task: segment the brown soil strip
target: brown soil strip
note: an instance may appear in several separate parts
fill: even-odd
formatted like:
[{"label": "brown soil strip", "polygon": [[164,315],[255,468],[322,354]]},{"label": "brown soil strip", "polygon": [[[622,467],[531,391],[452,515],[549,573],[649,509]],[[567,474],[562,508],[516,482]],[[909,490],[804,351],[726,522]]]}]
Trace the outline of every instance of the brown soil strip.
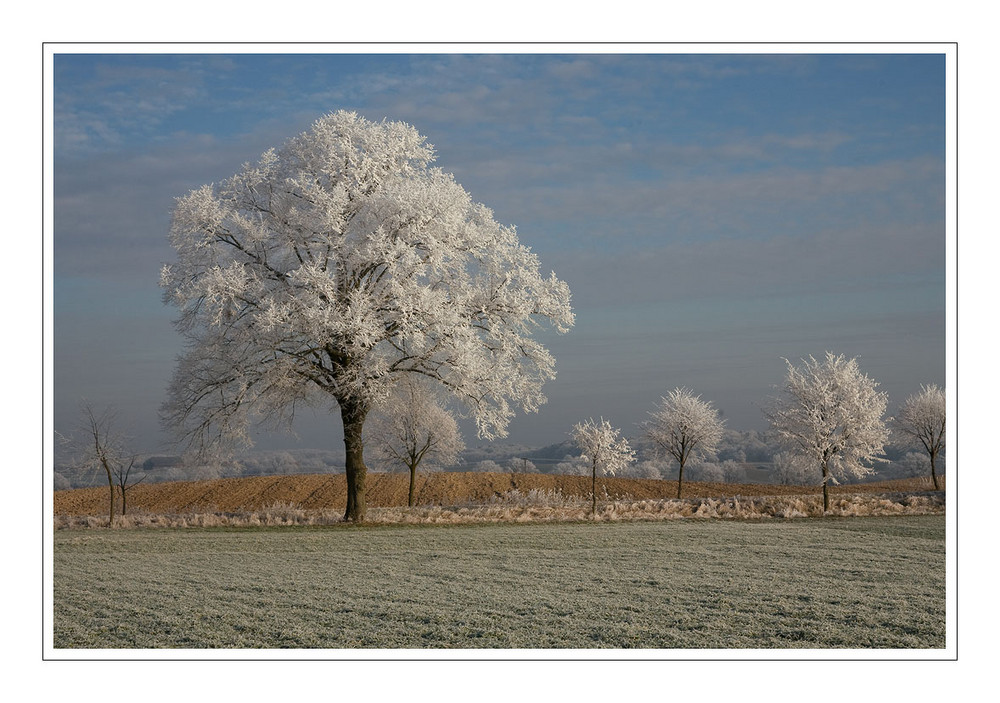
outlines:
[{"label": "brown soil strip", "polygon": [[[258,510],[278,504],[290,505],[305,509],[346,509],[346,480],[344,475],[309,474],[288,476],[261,476],[200,481],[140,484],[130,489],[128,496],[129,511],[163,514],[210,510],[226,512]],[[524,494],[532,490],[560,492],[567,496],[590,497],[591,477],[542,474],[518,474],[439,472],[416,475],[416,504],[421,505],[439,505],[448,506],[483,503],[515,489]],[[820,494],[820,487],[684,482],[683,498]],[[677,481],[619,478],[598,478],[599,500],[606,489],[609,498],[642,500],[676,498]],[[54,515],[106,515],[108,495],[106,486],[54,492]],[[369,473],[367,480],[367,502],[370,507],[386,507],[407,505],[409,475]],[[832,487],[833,494],[931,491],[930,477]]]}]

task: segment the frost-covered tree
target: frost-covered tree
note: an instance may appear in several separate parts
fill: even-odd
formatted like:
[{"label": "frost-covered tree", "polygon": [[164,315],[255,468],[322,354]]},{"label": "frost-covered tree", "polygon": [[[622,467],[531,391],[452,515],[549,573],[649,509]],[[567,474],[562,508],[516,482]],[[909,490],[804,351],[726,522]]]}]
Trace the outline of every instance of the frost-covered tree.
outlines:
[{"label": "frost-covered tree", "polygon": [[514,228],[497,223],[488,207],[475,203],[451,175],[431,166],[435,151],[413,127],[399,122],[373,122],[343,110],[318,119],[311,128],[219,184],[202,186],[177,200],[169,236],[178,260],[162,269],[164,298],[181,310],[176,325],[189,347],[178,363],[163,411],[164,422],[195,448],[250,442],[249,428],[258,423],[289,424],[302,404],[325,406],[340,414],[344,435],[348,492],[346,520],[363,521],[366,509],[363,428],[368,413],[401,377],[414,373],[441,384],[474,419],[481,438],[502,437],[516,408],[534,412],[545,400],[541,386],[554,376],[554,358],[532,335],[544,324],[565,333],[574,323],[568,286],[554,276],[542,277],[537,256],[519,242]]},{"label": "frost-covered tree", "polygon": [[[257,473],[268,475],[280,475],[297,473],[299,470],[299,463],[292,453],[286,450],[267,452],[258,457]],[[246,461],[243,466],[247,466]]]},{"label": "frost-covered tree", "polygon": [[925,475],[927,464],[927,453],[923,451],[911,451],[894,459],[884,467],[877,470],[877,478],[889,480],[913,478]]},{"label": "frost-covered tree", "polygon": [[690,479],[696,481],[714,483],[722,483],[726,482],[726,475],[722,465],[716,462],[712,462],[696,461],[687,467]]},{"label": "frost-covered tree", "polygon": [[624,469],[635,460],[636,456],[626,439],[619,436],[619,430],[614,428],[602,418],[599,423],[591,419],[575,425],[571,434],[586,461],[590,464],[592,479],[592,514],[596,516],[596,472],[601,471],[602,475],[612,475]]},{"label": "frost-covered tree", "polygon": [[625,471],[625,475],[631,478],[658,480],[662,478],[664,468],[658,461],[646,460],[632,465]]},{"label": "frost-covered tree", "polygon": [[486,459],[478,462],[472,467],[472,471],[476,472],[495,473],[503,472],[503,468],[496,462],[492,460]]},{"label": "frost-covered tree", "polygon": [[788,448],[821,470],[825,511],[829,508],[828,485],[839,477],[861,478],[874,472],[869,462],[886,460],[882,456],[890,431],[883,417],[888,403],[887,393],[877,391],[878,383],[860,371],[857,361],[827,352],[825,361],[820,362],[810,356],[797,367],[786,359],[787,373],[782,393],[766,414],[777,436]]},{"label": "frost-covered tree", "polygon": [[397,462],[409,470],[408,506],[413,507],[415,496],[415,478],[418,467],[422,465],[426,468],[448,464],[455,462],[464,446],[458,426],[453,416],[438,403],[434,394],[425,383],[408,377],[399,383],[391,396],[377,407],[366,431],[369,445],[373,446],[376,456],[387,462]]},{"label": "frost-covered tree", "polygon": [[586,476],[592,471],[585,457],[579,456],[567,455],[553,467],[553,473],[557,474]]},{"label": "frost-covered tree", "polygon": [[739,462],[765,463],[772,461],[773,453],[773,448],[767,437],[755,430],[746,430],[740,431],[727,429],[723,433],[723,437],[714,453],[719,461],[731,460]]},{"label": "frost-covered tree", "polygon": [[803,455],[792,452],[777,452],[773,458],[774,480],[783,485],[808,485],[810,476],[814,470],[809,461],[803,459]]},{"label": "frost-covered tree", "polygon": [[724,482],[732,484],[746,483],[748,479],[746,467],[743,463],[728,459],[719,464],[724,477]]},{"label": "frost-covered tree", "polygon": [[932,480],[935,490],[939,489],[936,468],[936,459],[945,446],[946,416],[946,402],[945,391],[934,384],[921,387],[921,391],[908,397],[901,408],[895,426],[914,443],[918,443],[929,455]]},{"label": "frost-covered tree", "polygon": [[658,450],[664,452],[679,463],[677,498],[681,497],[684,468],[687,461],[693,457],[705,457],[713,452],[722,438],[724,421],[719,418],[718,412],[710,402],[703,401],[690,390],[685,388],[676,388],[662,398],[654,410],[650,412],[650,418],[644,425],[645,436],[654,443]]},{"label": "frost-covered tree", "polygon": [[507,466],[511,473],[523,473],[521,474],[534,473],[537,471],[537,467],[534,462],[530,461],[529,459],[518,457],[512,457],[508,462]]}]

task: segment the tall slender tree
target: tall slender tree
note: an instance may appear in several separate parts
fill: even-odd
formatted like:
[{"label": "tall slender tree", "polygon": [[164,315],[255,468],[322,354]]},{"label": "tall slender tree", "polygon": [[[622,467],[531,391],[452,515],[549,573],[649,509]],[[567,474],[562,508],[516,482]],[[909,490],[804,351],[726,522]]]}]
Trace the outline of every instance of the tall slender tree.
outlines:
[{"label": "tall slender tree", "polygon": [[290,424],[299,405],[325,405],[339,412],[344,434],[348,494],[345,519],[362,522],[366,513],[363,428],[369,412],[402,376],[414,373],[443,386],[475,419],[480,437],[503,437],[516,407],[533,412],[545,401],[541,386],[554,376],[554,358],[532,335],[543,324],[565,333],[573,324],[568,285],[554,276],[542,277],[537,256],[519,242],[514,228],[497,223],[488,207],[475,203],[451,175],[433,167],[434,150],[414,128],[401,122],[373,122],[343,110],[320,118],[309,129],[216,186],[206,185],[177,200],[169,236],[178,259],[161,271],[165,300],[180,309],[176,325],[189,347],[178,363],[162,414],[165,423],[196,450],[250,441],[250,427],[258,423]]},{"label": "tall slender tree", "polygon": [[583,454],[583,458],[590,464],[592,476],[592,516],[596,518],[596,479],[598,471],[605,475],[614,475],[625,468],[635,460],[636,456],[626,439],[619,436],[620,430],[614,428],[603,418],[598,422],[591,419],[573,426],[572,437]]}]

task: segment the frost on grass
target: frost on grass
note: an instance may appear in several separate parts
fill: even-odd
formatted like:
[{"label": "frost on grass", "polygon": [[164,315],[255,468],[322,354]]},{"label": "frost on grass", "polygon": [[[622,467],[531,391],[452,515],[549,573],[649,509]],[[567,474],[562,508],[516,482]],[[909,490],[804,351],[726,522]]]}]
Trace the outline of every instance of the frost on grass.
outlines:
[{"label": "frost on grass", "polygon": [[[825,512],[821,495],[632,500],[625,496],[604,497],[592,519],[589,499],[552,490],[533,489],[524,493],[515,489],[494,497],[485,503],[448,506],[388,507],[370,509],[369,521],[378,524],[448,524],[522,522],[570,522],[590,519],[609,522],[697,519],[761,520],[818,517],[871,517],[901,515],[932,515],[945,513],[945,497],[937,493],[920,494],[898,493],[834,496]],[[121,527],[144,528],[167,527],[246,527],[296,525],[303,526],[330,525],[344,522],[342,512],[332,509],[308,510],[289,503],[277,503],[261,510],[234,512],[207,511],[168,515],[137,513],[123,517]],[[56,516],[55,529],[106,527],[106,522],[92,516]]]},{"label": "frost on grass", "polygon": [[[442,530],[378,527],[358,539],[357,529],[165,530],[95,530],[84,533],[58,532],[54,535],[53,638],[55,648],[500,648],[661,649],[684,648],[939,648],[945,646],[945,520],[940,516],[843,520],[760,520],[678,519],[671,523],[650,521],[543,524],[456,525]],[[732,499],[689,503],[704,514],[736,509]],[[819,548],[830,553],[820,564],[812,558]],[[440,520],[450,508],[428,510]],[[658,501],[642,501],[653,511]]]}]

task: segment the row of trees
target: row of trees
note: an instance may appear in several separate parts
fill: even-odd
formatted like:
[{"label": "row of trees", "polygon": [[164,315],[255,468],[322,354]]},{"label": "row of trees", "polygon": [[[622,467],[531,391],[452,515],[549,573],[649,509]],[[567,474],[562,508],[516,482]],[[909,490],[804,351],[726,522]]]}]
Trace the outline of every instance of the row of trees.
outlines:
[{"label": "row of trees", "polygon": [[[443,458],[458,445],[448,418],[422,401],[420,394],[442,393],[476,423],[480,438],[502,438],[516,407],[532,413],[545,401],[541,386],[554,376],[554,358],[532,335],[544,326],[566,333],[574,323],[568,286],[553,274],[543,277],[537,257],[519,241],[514,228],[496,223],[489,208],[474,202],[452,176],[432,166],[435,151],[413,127],[399,122],[372,122],[347,111],[320,117],[309,129],[217,185],[206,185],[177,200],[169,235],[178,258],[161,272],[164,300],[179,310],[176,326],[187,342],[187,352],[178,363],[162,413],[164,423],[193,449],[204,453],[250,441],[250,428],[260,423],[290,424],[300,405],[325,405],[340,414],[345,445],[348,495],[345,519],[358,522],[365,518],[365,427],[370,413],[389,416],[373,432],[377,451],[406,465],[414,476],[418,465],[438,451]],[[837,471],[857,471],[880,452],[888,432],[879,426],[885,399],[857,374],[855,362],[829,356],[825,365],[809,361],[800,369],[789,366],[788,401],[773,409],[772,424],[796,451],[811,456],[822,469],[824,488]],[[680,388],[664,398],[646,427],[649,439],[678,462],[678,494],[688,460],[712,446],[720,431],[713,409]],[[604,420],[581,423],[574,430],[594,473],[616,471],[630,451]],[[435,428],[435,437],[417,432],[417,425]],[[385,444],[401,433],[403,443]]]},{"label": "row of trees", "polygon": [[[775,469],[789,482],[805,479],[804,471],[817,473],[823,488],[824,509],[829,509],[829,485],[845,478],[861,478],[874,472],[873,463],[882,462],[891,424],[924,449],[929,457],[934,488],[938,489],[936,462],[945,445],[945,395],[934,384],[907,398],[894,422],[885,416],[888,394],[877,390],[878,384],[860,371],[857,360],[828,353],[822,362],[810,357],[797,366],[786,360],[787,373],[782,393],[766,411],[771,426],[788,450],[775,456]],[[410,505],[417,466],[427,457],[447,463],[455,460],[462,446],[455,420],[420,385],[405,385],[405,396],[377,423],[374,444],[382,458],[399,461],[410,470]],[[715,451],[723,437],[724,423],[715,407],[686,388],[676,388],[661,399],[643,425],[643,434],[662,456],[675,461],[677,468],[677,498],[682,497],[685,467],[693,460],[704,459]],[[596,511],[596,480],[598,475],[616,475],[634,463],[636,454],[619,430],[602,418],[576,424],[571,433],[592,478],[592,499]],[[519,469],[515,460],[511,470]]]},{"label": "row of trees", "polygon": [[[828,485],[842,478],[860,478],[872,472],[872,463],[885,460],[879,455],[889,435],[889,421],[883,418],[887,400],[873,381],[859,372],[857,362],[828,354],[823,364],[811,358],[797,368],[789,363],[784,395],[766,412],[777,435],[785,439],[788,450],[772,456],[777,481],[790,484],[808,483],[818,467],[824,490],[824,507],[828,508]],[[409,471],[408,505],[414,506],[416,472],[419,466],[454,464],[464,447],[457,423],[428,386],[408,378],[377,410],[370,425],[370,444],[381,461],[404,467]],[[737,481],[743,470],[739,462],[701,463],[716,450],[722,439],[724,423],[712,405],[685,388],[676,388],[661,399],[643,426],[644,437],[658,450],[659,460],[669,459],[677,464],[677,497],[681,498],[685,470],[694,460],[701,481]],[[83,404],[79,443],[84,463],[105,474],[109,488],[109,525],[114,523],[116,501],[123,516],[127,508],[127,490],[144,477],[132,478],[137,459],[119,429],[113,409],[98,413],[89,405]],[[636,467],[636,453],[614,427],[603,419],[578,423],[570,433],[581,455],[568,457],[556,467],[559,472],[591,475],[592,507],[596,513],[596,476],[624,474],[660,479],[659,461],[646,461]],[[932,482],[938,490],[937,462],[945,446],[945,393],[931,384],[905,400],[893,425],[910,443],[923,449],[923,455],[912,453],[903,458],[912,472],[929,458]],[[475,468],[481,471],[535,472],[536,466],[527,458],[511,458],[505,467],[492,461],[481,461]],[[266,459],[264,472],[281,472],[274,462],[288,453],[278,453]]]},{"label": "row of trees", "polygon": [[[774,431],[790,452],[778,456],[779,470],[792,472],[804,464],[820,471],[825,511],[829,509],[829,485],[844,477],[860,478],[873,473],[874,462],[883,462],[891,423],[928,453],[934,487],[939,488],[935,462],[945,447],[946,413],[945,393],[933,384],[906,399],[895,421],[885,417],[889,395],[877,390],[878,383],[860,371],[857,360],[828,352],[823,362],[810,357],[797,366],[786,360],[787,371],[783,392],[765,412]],[[685,466],[691,458],[713,452],[723,435],[723,423],[716,409],[686,388],[677,388],[662,399],[644,427],[646,438],[678,463],[678,499],[681,495]],[[595,479],[598,471],[612,476],[635,458],[627,442],[602,419],[599,432],[593,420],[574,428],[573,436],[591,461]]]}]

